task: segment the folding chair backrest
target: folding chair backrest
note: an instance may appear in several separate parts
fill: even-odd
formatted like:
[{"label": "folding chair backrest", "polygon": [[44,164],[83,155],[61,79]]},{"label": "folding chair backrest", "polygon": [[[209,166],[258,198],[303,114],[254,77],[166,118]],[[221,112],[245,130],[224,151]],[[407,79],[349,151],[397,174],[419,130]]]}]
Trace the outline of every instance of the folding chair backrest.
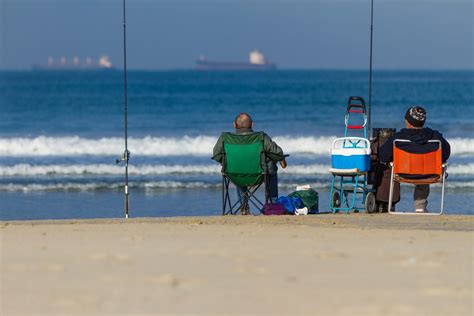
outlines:
[{"label": "folding chair backrest", "polygon": [[225,157],[224,171],[231,180],[238,186],[252,186],[260,184],[263,180],[262,155],[263,157],[263,133],[259,132],[259,133],[246,134],[242,135],[230,133],[224,133],[223,137]]},{"label": "folding chair backrest", "polygon": [[[393,164],[392,168],[390,189],[388,205],[390,214],[400,214],[433,215],[439,215],[443,214],[444,206],[445,168],[442,162],[442,148],[441,141],[437,140],[430,140],[426,145],[416,144],[416,146],[427,146],[421,150],[427,153],[410,153],[403,149],[404,146],[399,147],[402,143],[407,144],[413,143],[409,140],[397,139],[393,143]],[[394,181],[417,185],[424,184],[442,183],[441,198],[441,208],[439,212],[410,212],[392,211]],[[433,143],[437,143],[438,147],[434,149]],[[418,177],[420,175],[423,177]]]},{"label": "folding chair backrest", "polygon": [[435,142],[439,144],[438,148],[434,151],[420,154],[418,153],[410,153],[396,146],[399,144],[410,142],[406,140],[394,140],[393,151],[393,166],[395,174],[424,175],[437,175],[441,177],[443,172],[442,165],[442,157],[441,142],[437,140],[428,141],[431,143]]}]

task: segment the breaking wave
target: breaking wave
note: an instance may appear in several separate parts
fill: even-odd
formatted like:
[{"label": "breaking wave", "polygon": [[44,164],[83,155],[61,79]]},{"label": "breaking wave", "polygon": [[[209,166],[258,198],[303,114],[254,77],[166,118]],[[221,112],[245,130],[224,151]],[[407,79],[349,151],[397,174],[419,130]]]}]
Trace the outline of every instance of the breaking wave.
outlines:
[{"label": "breaking wave", "polygon": [[[67,183],[48,183],[42,184],[36,183],[20,184],[12,183],[0,185],[0,191],[21,191],[26,193],[29,192],[52,191],[66,191],[74,192],[89,191],[112,190],[123,190],[123,183],[109,183],[105,182],[79,183],[69,182]],[[157,181],[155,182],[130,182],[128,186],[132,189],[157,190],[162,189],[190,189],[219,187],[220,183],[215,184],[202,182],[190,182],[168,181]]]},{"label": "breaking wave", "polygon": [[[66,183],[30,183],[26,184],[8,183],[0,185],[0,192],[21,192],[25,193],[34,192],[46,192],[50,191],[65,192],[82,192],[105,191],[114,190],[118,192],[123,190],[123,183],[114,183],[100,182],[82,183],[68,182]],[[158,181],[152,181],[150,182],[130,182],[129,186],[131,190],[157,191],[165,191],[183,189],[220,189],[222,183],[218,182],[213,183],[203,182]],[[449,181],[445,184],[447,189],[459,189],[470,190],[474,189],[474,181]],[[308,184],[315,189],[328,190],[330,187],[330,181],[323,182],[306,182],[303,184]],[[287,182],[278,183],[280,188],[286,190],[294,190],[297,185],[301,185],[301,183]],[[440,186],[433,186],[433,191],[440,191]]]},{"label": "breaking wave", "polygon": [[[72,165],[42,165],[19,164],[11,166],[0,166],[0,177],[29,176],[67,175],[70,176],[105,175],[122,175],[124,171],[123,167],[110,164],[94,164]],[[133,165],[129,165],[129,175],[145,176],[180,174],[216,174],[220,173],[220,166],[217,164],[213,165],[141,165],[137,166]]]},{"label": "breaking wave", "polygon": [[[69,156],[80,155],[113,156],[120,155],[123,150],[123,139],[118,137],[93,139],[75,136],[61,137],[54,137],[41,136],[32,138],[0,138],[0,156],[6,157],[25,156]],[[205,156],[210,156],[217,138],[212,136],[156,137],[147,136],[142,138],[129,138],[129,148],[133,155],[148,156],[184,156],[188,155]],[[278,136],[273,138],[288,154],[296,154],[329,155],[331,144],[335,136],[311,137]],[[474,155],[474,138],[454,138],[450,140],[453,155]]]},{"label": "breaking wave", "polygon": [[[10,166],[0,166],[0,177],[24,177],[47,176],[77,176],[100,175],[123,175],[123,167],[111,164],[91,164],[69,165],[45,165],[17,164]],[[172,175],[216,175],[220,174],[221,167],[216,163],[211,165],[129,165],[129,174],[132,176],[149,176]],[[287,169],[280,169],[280,174],[285,175],[304,175],[308,176],[315,175],[329,175],[328,169],[331,167],[325,164],[315,164],[301,165],[289,165]],[[474,163],[458,164],[449,165],[448,172],[451,175],[474,175]]]}]

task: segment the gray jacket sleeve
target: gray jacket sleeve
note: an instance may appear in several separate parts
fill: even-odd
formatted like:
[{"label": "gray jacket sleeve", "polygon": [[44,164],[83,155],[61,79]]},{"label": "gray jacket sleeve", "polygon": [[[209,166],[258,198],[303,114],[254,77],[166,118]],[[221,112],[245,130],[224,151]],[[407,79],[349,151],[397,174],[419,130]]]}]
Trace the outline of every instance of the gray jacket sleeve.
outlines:
[{"label": "gray jacket sleeve", "polygon": [[222,163],[224,152],[224,147],[223,145],[222,134],[217,141],[213,149],[213,155],[212,159],[220,163]]},{"label": "gray jacket sleeve", "polygon": [[282,148],[275,143],[268,135],[264,133],[264,150],[267,157],[271,159],[273,162],[277,162],[283,160],[285,157]]}]

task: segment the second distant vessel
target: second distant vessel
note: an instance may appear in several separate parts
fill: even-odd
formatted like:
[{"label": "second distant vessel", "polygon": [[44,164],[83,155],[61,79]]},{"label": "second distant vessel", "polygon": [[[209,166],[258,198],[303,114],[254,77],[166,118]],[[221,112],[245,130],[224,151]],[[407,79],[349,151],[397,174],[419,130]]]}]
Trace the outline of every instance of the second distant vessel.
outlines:
[{"label": "second distant vessel", "polygon": [[206,57],[202,56],[196,61],[196,68],[199,70],[274,70],[278,68],[275,63],[266,60],[265,56],[258,50],[255,50],[249,53],[249,62],[232,62],[212,61],[207,59]]}]

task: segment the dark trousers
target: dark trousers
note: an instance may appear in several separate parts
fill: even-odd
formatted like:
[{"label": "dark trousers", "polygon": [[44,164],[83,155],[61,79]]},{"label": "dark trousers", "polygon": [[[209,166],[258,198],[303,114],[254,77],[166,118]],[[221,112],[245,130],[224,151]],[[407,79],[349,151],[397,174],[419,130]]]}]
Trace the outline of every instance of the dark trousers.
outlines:
[{"label": "dark trousers", "polygon": [[[272,203],[276,202],[276,201],[278,197],[278,177],[276,171],[274,174],[270,174],[269,177],[269,188],[270,198]],[[237,190],[237,194],[239,199],[243,198],[242,197],[241,192],[238,187]],[[242,191],[245,192],[249,189],[246,187],[241,187]],[[247,199],[243,199],[243,204],[247,204],[249,202],[245,200]]]}]

